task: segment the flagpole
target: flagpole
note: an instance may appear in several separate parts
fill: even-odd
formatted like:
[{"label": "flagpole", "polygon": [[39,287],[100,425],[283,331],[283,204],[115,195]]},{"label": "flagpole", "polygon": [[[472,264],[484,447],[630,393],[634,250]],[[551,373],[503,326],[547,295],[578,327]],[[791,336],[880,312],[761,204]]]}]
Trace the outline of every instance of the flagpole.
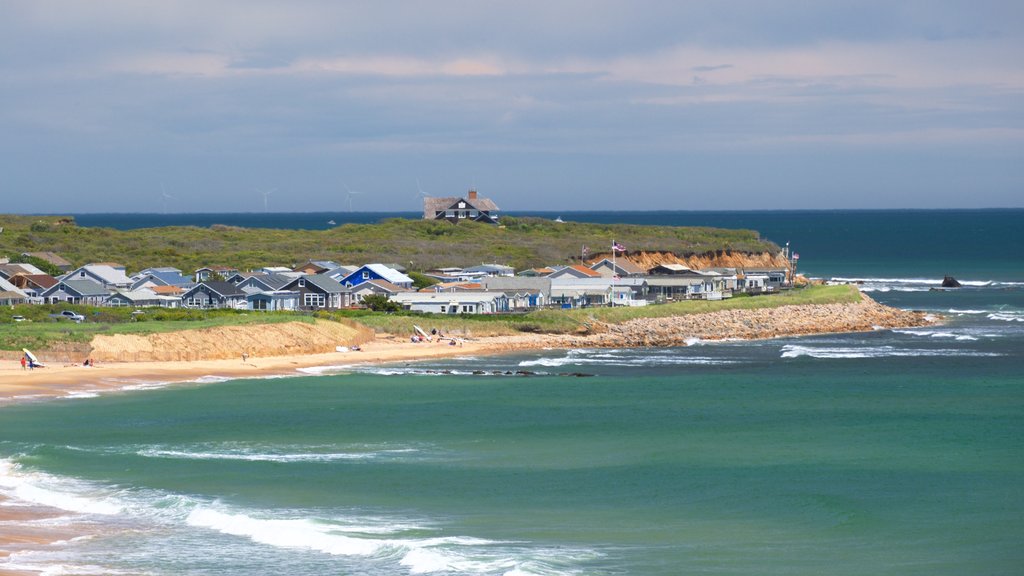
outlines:
[{"label": "flagpole", "polygon": [[616,256],[616,243],[613,238],[611,249],[612,247],[612,262],[613,266],[612,270],[613,274],[612,277],[612,281],[610,285],[610,290],[609,305],[612,306],[614,305],[614,299],[615,295],[614,284],[615,276],[617,275]]}]

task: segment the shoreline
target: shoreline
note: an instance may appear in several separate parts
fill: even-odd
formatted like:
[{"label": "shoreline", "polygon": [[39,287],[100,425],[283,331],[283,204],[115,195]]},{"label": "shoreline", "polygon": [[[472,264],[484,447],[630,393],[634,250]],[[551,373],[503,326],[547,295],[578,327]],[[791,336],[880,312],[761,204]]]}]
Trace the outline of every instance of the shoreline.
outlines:
[{"label": "shoreline", "polygon": [[[89,397],[106,392],[127,391],[178,384],[201,382],[204,377],[229,379],[304,376],[300,368],[421,361],[456,356],[483,356],[548,349],[665,347],[686,346],[695,340],[712,341],[729,339],[758,340],[811,335],[847,333],[931,325],[940,320],[922,313],[886,307],[863,295],[861,302],[846,304],[800,305],[761,309],[735,310],[661,318],[644,318],[613,325],[596,324],[588,334],[568,335],[530,334],[477,338],[453,347],[446,342],[415,343],[395,336],[383,336],[361,345],[362,351],[340,352],[190,361],[128,362],[102,362],[90,368],[73,364],[23,371],[18,363],[11,361],[0,363],[0,410],[12,404],[61,398]],[[74,527],[39,526],[38,521],[72,515],[62,510],[36,505],[16,504],[0,496],[0,576],[17,576],[36,573],[20,569],[6,570],[2,564],[18,553],[44,549],[81,535]]]}]

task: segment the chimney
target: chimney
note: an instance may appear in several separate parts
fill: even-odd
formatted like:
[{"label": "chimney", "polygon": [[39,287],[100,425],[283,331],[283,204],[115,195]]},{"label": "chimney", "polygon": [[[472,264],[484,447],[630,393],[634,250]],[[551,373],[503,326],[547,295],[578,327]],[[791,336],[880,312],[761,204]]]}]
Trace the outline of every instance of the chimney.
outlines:
[{"label": "chimney", "polygon": [[468,193],[468,199],[471,200],[476,200],[477,198],[477,191],[474,189],[470,189]]}]

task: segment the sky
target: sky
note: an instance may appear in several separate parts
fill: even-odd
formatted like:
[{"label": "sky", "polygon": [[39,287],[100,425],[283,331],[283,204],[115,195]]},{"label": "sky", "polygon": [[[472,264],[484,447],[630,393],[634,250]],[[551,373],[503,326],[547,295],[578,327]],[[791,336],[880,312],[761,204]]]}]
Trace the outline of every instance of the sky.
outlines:
[{"label": "sky", "polygon": [[407,211],[421,209],[421,195],[459,196],[474,188],[505,210],[669,210],[1023,207],[1024,190],[1024,1],[1001,1],[615,1],[236,1],[0,1],[0,211],[16,213],[314,211]]}]

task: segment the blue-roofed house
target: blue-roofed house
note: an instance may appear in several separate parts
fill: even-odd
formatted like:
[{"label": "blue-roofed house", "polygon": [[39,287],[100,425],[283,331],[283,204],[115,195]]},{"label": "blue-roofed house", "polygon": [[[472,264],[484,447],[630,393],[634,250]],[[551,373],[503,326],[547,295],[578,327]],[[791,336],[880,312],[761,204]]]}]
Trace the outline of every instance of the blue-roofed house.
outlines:
[{"label": "blue-roofed house", "polygon": [[132,283],[130,287],[132,291],[144,288],[156,286],[176,286],[185,288],[190,287],[193,283],[192,278],[183,276],[180,269],[169,267],[161,267],[157,268],[148,268],[131,277]]},{"label": "blue-roofed house", "polygon": [[384,280],[400,287],[410,289],[413,287],[413,280],[408,276],[398,271],[378,263],[367,264],[360,267],[340,280],[341,283],[349,287],[357,286],[362,283],[371,280]]}]

